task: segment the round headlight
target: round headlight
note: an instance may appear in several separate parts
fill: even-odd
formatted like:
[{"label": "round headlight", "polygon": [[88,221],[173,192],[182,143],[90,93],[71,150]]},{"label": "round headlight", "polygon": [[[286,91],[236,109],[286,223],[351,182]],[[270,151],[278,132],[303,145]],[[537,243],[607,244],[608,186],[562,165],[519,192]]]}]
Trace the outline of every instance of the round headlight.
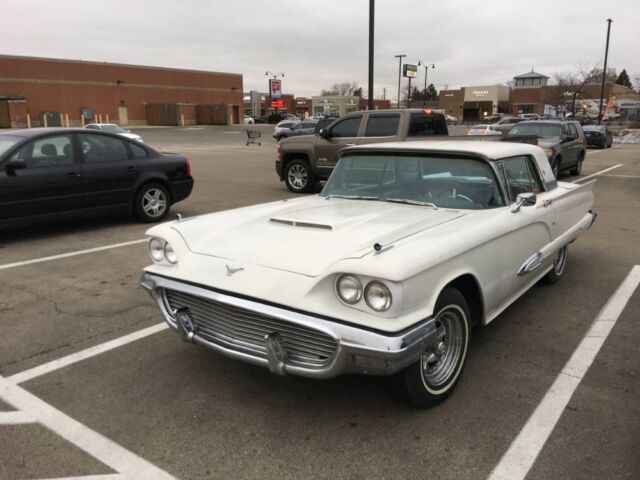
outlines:
[{"label": "round headlight", "polygon": [[164,256],[167,261],[172,264],[176,264],[177,262],[177,257],[173,249],[170,244],[166,241],[164,248]]},{"label": "round headlight", "polygon": [[375,311],[382,312],[387,310],[391,307],[392,301],[392,294],[388,287],[379,281],[373,281],[368,283],[365,289],[364,294],[367,305]]},{"label": "round headlight", "polygon": [[358,302],[362,297],[362,285],[358,278],[353,275],[344,274],[340,276],[337,281],[336,287],[337,293],[341,300],[348,304],[352,305]]},{"label": "round headlight", "polygon": [[150,256],[154,262],[159,262],[163,260],[164,256],[164,248],[165,242],[159,238],[153,237],[149,242],[148,248]]}]

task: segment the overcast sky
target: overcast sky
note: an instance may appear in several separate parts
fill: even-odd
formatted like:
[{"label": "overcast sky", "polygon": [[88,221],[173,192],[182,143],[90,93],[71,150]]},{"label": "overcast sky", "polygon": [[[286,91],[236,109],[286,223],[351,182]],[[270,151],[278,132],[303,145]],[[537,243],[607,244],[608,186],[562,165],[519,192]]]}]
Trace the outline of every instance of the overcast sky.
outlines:
[{"label": "overcast sky", "polygon": [[[316,95],[335,83],[355,81],[366,89],[368,62],[368,0],[283,0],[270,2],[253,0],[126,0],[93,1],[89,0],[0,0],[0,53],[185,68],[240,73],[244,75],[244,90],[267,90],[265,71],[284,72],[283,92],[304,96]],[[387,98],[396,98],[398,66],[395,54],[407,54],[406,61],[435,63],[435,70],[429,70],[429,79],[438,89],[502,83],[532,68],[551,77],[554,72],[601,64],[604,56],[607,16],[613,19],[610,48],[609,67],[626,68],[632,79],[640,73],[640,1],[596,0],[489,0],[477,1],[377,0],[376,5],[375,69],[375,98],[382,98],[383,88],[387,87]],[[420,68],[418,83],[424,85],[424,69]]]}]

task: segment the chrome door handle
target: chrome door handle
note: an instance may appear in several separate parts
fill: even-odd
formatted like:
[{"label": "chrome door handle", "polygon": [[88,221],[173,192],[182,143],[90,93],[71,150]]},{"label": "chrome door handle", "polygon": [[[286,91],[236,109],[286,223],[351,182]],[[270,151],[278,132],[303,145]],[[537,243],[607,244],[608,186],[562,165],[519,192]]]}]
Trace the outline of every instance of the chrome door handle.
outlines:
[{"label": "chrome door handle", "polygon": [[344,145],[348,147],[352,146],[356,146],[356,144],[354,143],[348,143]]}]

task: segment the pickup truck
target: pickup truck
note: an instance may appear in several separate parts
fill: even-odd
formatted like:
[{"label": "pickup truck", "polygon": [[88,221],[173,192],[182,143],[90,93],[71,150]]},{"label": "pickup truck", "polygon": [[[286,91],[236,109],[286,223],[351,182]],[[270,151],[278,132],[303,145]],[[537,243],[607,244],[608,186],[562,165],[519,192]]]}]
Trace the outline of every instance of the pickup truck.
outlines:
[{"label": "pickup truck", "polygon": [[393,110],[363,111],[350,113],[338,119],[314,135],[305,135],[282,139],[278,146],[278,154],[275,165],[280,180],[285,182],[289,190],[295,193],[312,192],[320,180],[327,180],[338,161],[338,152],[346,147],[366,144],[412,140],[417,140],[421,137],[438,136],[449,136],[445,116],[429,109],[391,109]]}]

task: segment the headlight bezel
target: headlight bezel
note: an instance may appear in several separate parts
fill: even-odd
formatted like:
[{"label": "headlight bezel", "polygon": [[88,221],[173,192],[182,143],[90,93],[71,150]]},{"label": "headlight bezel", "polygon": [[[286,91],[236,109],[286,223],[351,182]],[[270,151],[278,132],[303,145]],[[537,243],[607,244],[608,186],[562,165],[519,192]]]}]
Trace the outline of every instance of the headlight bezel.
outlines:
[{"label": "headlight bezel", "polygon": [[[401,303],[402,293],[402,287],[399,283],[372,276],[344,272],[340,272],[335,275],[333,283],[334,294],[343,305],[352,308],[373,314],[385,317],[393,316],[398,311],[397,302]],[[367,301],[365,298],[367,289],[381,285],[388,298],[384,305],[384,308],[379,310],[373,307],[376,304],[371,300]],[[354,301],[341,294],[341,283],[344,284],[345,279],[353,278],[358,281],[362,291],[358,294],[358,298]]]},{"label": "headlight bezel", "polygon": [[155,265],[173,266],[177,264],[178,260],[176,252],[168,241],[160,237],[153,236],[149,240],[147,246],[149,256]]}]

